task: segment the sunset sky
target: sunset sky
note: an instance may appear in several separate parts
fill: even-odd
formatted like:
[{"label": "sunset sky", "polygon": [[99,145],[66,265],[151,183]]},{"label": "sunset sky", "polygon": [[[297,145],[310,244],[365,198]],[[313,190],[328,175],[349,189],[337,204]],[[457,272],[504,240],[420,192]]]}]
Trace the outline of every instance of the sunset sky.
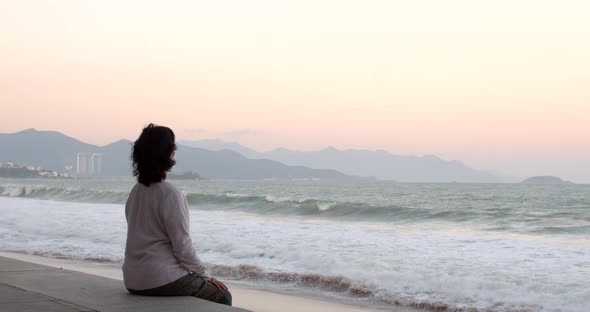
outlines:
[{"label": "sunset sky", "polygon": [[215,138],[236,141],[259,150],[281,147],[309,150],[333,146],[340,148],[384,149],[397,154],[435,154],[445,159],[458,159],[478,169],[497,170],[513,176],[555,175],[578,182],[590,183],[590,1],[497,0],[493,1],[464,0],[352,1],[337,0],[257,1],[111,1],[54,1],[0,0],[0,132],[14,132],[29,128],[58,131],[93,144],[106,144],[122,138],[134,139],[149,121],[173,127],[179,139]]}]

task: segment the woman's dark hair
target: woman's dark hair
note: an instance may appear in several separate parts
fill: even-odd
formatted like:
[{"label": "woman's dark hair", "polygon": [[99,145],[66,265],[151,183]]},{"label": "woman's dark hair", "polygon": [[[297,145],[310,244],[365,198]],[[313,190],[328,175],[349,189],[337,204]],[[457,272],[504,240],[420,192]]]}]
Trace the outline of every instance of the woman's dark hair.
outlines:
[{"label": "woman's dark hair", "polygon": [[140,136],[135,142],[132,149],[133,175],[138,177],[138,182],[147,186],[153,183],[160,182],[165,179],[166,173],[177,163],[170,158],[172,154],[176,149],[175,138],[175,134],[169,127],[157,126],[153,124],[149,124],[142,132]]}]

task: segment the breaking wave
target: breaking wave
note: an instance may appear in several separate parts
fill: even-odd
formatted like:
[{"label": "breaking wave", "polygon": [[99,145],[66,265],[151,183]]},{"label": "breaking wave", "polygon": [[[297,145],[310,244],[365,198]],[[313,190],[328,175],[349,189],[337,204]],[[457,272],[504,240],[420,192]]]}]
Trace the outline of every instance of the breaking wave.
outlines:
[{"label": "breaking wave", "polygon": [[[450,205],[414,207],[390,204],[374,205],[361,202],[343,202],[310,198],[299,199],[287,196],[243,194],[231,192],[218,194],[196,193],[185,193],[191,209],[208,210],[238,211],[262,215],[280,215],[324,218],[335,220],[379,222],[399,222],[408,223],[434,221],[441,221],[454,223],[477,224],[481,230],[524,233],[539,235],[546,234],[577,235],[590,233],[590,225],[580,224],[581,220],[589,221],[578,211],[553,213],[532,216],[508,207],[496,207],[492,209],[471,207],[464,204]],[[32,185],[28,186],[12,185],[0,185],[0,196],[30,198],[74,202],[125,204],[129,193],[110,190],[98,190]]]},{"label": "breaking wave", "polygon": [[76,202],[103,203],[125,203],[129,193],[127,192],[101,191],[87,189],[71,188],[50,187],[46,186],[4,186],[0,185],[0,196],[9,197],[16,197],[31,198],[47,200],[67,201]]},{"label": "breaking wave", "polygon": [[[283,285],[305,289],[310,289],[347,298],[352,298],[364,300],[368,302],[389,306],[410,307],[429,311],[446,312],[535,312],[544,310],[541,306],[523,305],[517,305],[498,302],[493,306],[478,307],[468,301],[460,303],[451,303],[440,300],[425,298],[416,295],[395,293],[379,288],[373,284],[354,280],[341,275],[329,275],[313,273],[281,272],[265,270],[259,266],[248,264],[241,264],[236,266],[207,263],[208,271],[214,276],[230,280],[260,283],[270,283],[276,285]],[[97,257],[83,257],[67,255],[57,252],[43,252],[35,251],[28,254],[56,259],[86,261],[115,265],[121,265],[123,260],[119,258]],[[14,250],[13,252],[27,253],[27,252]]]},{"label": "breaking wave", "polygon": [[268,282],[276,284],[285,284],[306,289],[316,289],[323,292],[335,293],[346,297],[361,298],[379,304],[416,308],[424,310],[442,312],[534,312],[543,310],[543,306],[533,305],[517,305],[500,302],[496,302],[493,306],[481,307],[469,303],[469,298],[467,302],[457,303],[452,303],[434,299],[423,298],[414,295],[394,293],[377,287],[373,284],[356,281],[340,275],[328,275],[313,273],[279,272],[267,271],[257,266],[244,264],[235,266],[212,264],[207,264],[208,270],[215,276],[236,280],[241,280],[259,282]]},{"label": "breaking wave", "polygon": [[[469,218],[473,213],[468,211],[445,211],[388,205],[384,206],[376,206],[355,202],[341,202],[313,199],[295,199],[290,197],[269,195],[264,196],[233,193],[217,194],[187,193],[185,195],[191,208],[203,210],[233,210],[259,214],[270,214],[293,215],[344,218],[354,220],[368,221],[389,220],[452,219],[459,221]],[[128,196],[128,192],[101,191],[84,189],[37,186],[0,186],[0,196],[78,202],[124,204]]]}]

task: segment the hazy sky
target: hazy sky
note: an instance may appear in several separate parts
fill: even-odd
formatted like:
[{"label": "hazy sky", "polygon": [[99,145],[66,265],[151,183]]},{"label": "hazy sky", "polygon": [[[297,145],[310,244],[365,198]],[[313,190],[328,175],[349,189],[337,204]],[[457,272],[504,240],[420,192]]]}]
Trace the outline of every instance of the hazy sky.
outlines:
[{"label": "hazy sky", "polygon": [[401,154],[436,154],[446,159],[459,159],[477,168],[497,170],[516,176],[552,174],[579,182],[590,182],[590,1],[494,0],[321,1],[241,1],[110,1],[52,1],[0,0],[0,132],[13,132],[32,127],[44,130],[57,130],[91,143],[104,144],[122,138],[134,139],[145,124],[155,122],[173,127],[179,139],[219,138],[238,141],[261,150],[282,146],[306,150],[326,147],[384,149]]}]

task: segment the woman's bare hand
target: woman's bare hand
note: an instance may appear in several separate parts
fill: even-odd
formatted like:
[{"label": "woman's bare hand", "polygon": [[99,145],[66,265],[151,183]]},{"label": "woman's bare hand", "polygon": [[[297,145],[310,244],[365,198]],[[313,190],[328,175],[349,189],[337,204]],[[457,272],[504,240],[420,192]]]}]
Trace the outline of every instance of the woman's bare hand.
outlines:
[{"label": "woman's bare hand", "polygon": [[219,289],[223,291],[228,291],[228,289],[226,285],[220,281],[215,278],[210,278],[209,281],[210,282]]}]

